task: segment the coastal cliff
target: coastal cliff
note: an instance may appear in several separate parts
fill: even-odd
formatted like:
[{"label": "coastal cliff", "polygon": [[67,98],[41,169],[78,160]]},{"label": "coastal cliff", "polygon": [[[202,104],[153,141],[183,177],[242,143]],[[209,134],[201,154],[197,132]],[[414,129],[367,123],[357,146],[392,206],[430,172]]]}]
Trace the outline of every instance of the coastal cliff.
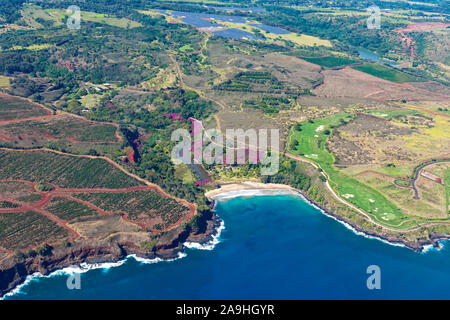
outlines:
[{"label": "coastal cliff", "polygon": [[150,248],[142,246],[131,241],[117,241],[105,240],[99,241],[83,240],[75,242],[69,247],[63,247],[59,246],[52,249],[50,254],[24,258],[17,255],[12,255],[0,260],[0,298],[25,281],[28,276],[38,273],[42,275],[48,275],[53,272],[67,267],[80,265],[82,263],[92,264],[117,262],[123,260],[130,255],[135,255],[142,258],[149,259],[172,259],[177,257],[179,253],[183,251],[183,243],[188,242],[206,243],[211,240],[217,231],[216,230],[220,223],[220,218],[210,210],[209,214],[199,214],[195,225],[189,224],[183,225],[161,235],[156,243]]},{"label": "coastal cliff", "polygon": [[436,232],[430,232],[425,230],[419,229],[410,232],[406,231],[393,231],[372,225],[367,221],[362,218],[357,222],[353,219],[339,214],[335,212],[330,204],[320,204],[312,199],[305,193],[291,186],[283,184],[250,182],[223,184],[221,188],[210,191],[206,193],[207,198],[212,201],[225,197],[227,198],[241,195],[262,194],[274,194],[284,193],[288,193],[300,195],[307,201],[322,211],[326,215],[344,224],[349,228],[356,232],[368,237],[376,238],[380,240],[385,241],[393,245],[401,245],[417,252],[422,251],[427,246],[432,246],[436,248],[440,247],[438,241],[448,239],[450,237]]}]

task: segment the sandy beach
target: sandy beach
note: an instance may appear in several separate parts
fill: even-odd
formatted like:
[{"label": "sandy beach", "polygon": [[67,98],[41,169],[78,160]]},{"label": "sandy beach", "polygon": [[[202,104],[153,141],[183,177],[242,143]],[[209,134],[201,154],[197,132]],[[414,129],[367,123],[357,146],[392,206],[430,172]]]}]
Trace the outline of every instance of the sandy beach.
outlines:
[{"label": "sandy beach", "polygon": [[299,191],[292,187],[287,185],[281,184],[273,184],[269,183],[269,184],[255,182],[245,181],[247,182],[228,184],[224,185],[220,188],[209,191],[204,194],[208,199],[212,199],[220,195],[231,193],[237,193],[243,191],[253,192],[252,191],[272,190],[276,191],[277,190],[281,191],[282,190],[290,192],[298,193]]}]

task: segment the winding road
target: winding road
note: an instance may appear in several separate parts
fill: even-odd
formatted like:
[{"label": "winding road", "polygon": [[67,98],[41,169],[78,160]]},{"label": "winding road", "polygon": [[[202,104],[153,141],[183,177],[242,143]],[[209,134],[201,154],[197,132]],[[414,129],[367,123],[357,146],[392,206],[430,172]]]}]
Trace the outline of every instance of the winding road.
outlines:
[{"label": "winding road", "polygon": [[441,163],[450,162],[450,159],[443,159],[445,160],[440,160],[433,162],[424,164],[417,167],[416,172],[414,176],[411,180],[411,186],[414,191],[415,195],[414,195],[413,199],[419,200],[420,199],[418,191],[416,186],[415,185],[416,182],[419,176],[421,171],[426,167],[432,165]]}]

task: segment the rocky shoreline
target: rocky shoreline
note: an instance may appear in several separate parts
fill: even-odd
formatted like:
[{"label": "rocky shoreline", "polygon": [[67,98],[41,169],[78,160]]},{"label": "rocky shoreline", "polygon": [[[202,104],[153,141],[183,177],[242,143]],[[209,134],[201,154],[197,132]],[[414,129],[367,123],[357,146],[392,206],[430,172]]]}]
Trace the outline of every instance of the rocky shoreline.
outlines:
[{"label": "rocky shoreline", "polygon": [[83,263],[91,264],[108,263],[114,263],[125,259],[132,254],[139,258],[150,259],[160,259],[167,260],[177,258],[184,249],[182,245],[186,242],[195,242],[201,244],[207,243],[213,239],[221,222],[220,218],[214,212],[209,216],[203,216],[201,222],[202,228],[193,229],[189,226],[184,226],[172,230],[159,241],[155,245],[151,250],[146,250],[134,243],[125,241],[120,242],[100,241],[79,241],[66,248],[62,247],[55,247],[50,256],[38,256],[22,259],[13,255],[0,261],[0,298],[24,282],[28,276],[38,273],[45,276],[62,269],[73,266],[78,266]]},{"label": "rocky shoreline", "polygon": [[233,194],[237,196],[241,193],[243,196],[248,191],[262,192],[270,190],[277,191],[289,191],[297,194],[303,197],[307,201],[319,209],[326,215],[344,224],[355,232],[364,235],[364,236],[378,239],[387,242],[392,245],[398,245],[406,247],[414,251],[419,252],[423,251],[426,246],[432,246],[435,248],[440,248],[438,241],[450,239],[450,237],[439,235],[433,235],[427,240],[408,241],[400,236],[396,236],[365,229],[359,226],[351,220],[336,214],[327,208],[319,204],[311,199],[301,191],[288,185],[280,184],[268,184],[252,182],[245,182],[241,183],[233,183],[222,185],[221,189],[217,189],[207,192],[206,195],[210,200],[228,194]]},{"label": "rocky shoreline", "polygon": [[[146,259],[154,259],[159,258],[165,260],[177,258],[184,249],[184,243],[191,242],[205,244],[213,240],[221,223],[221,219],[212,211],[211,215],[201,216],[200,227],[194,230],[190,227],[180,227],[173,230],[153,247],[151,251],[146,251],[138,245],[131,242],[87,241],[80,241],[67,248],[57,247],[50,256],[38,256],[21,261],[18,257],[12,256],[0,261],[0,298],[27,280],[27,276],[39,273],[45,276],[53,272],[67,267],[80,265],[81,263],[94,264],[119,262],[131,255]],[[312,200],[299,190],[287,185],[277,184],[267,184],[251,182],[224,185],[220,188],[210,191],[205,194],[214,206],[217,197],[229,194],[233,196],[252,195],[244,192],[261,192],[268,195],[270,191],[295,193],[301,196],[328,216],[344,224],[355,232],[371,238],[375,238],[393,245],[400,245],[419,252],[429,245],[439,248],[438,240],[445,240],[450,238],[443,236],[432,236],[427,240],[407,241],[399,236],[395,236],[364,229],[359,226],[352,221],[336,214]]]}]

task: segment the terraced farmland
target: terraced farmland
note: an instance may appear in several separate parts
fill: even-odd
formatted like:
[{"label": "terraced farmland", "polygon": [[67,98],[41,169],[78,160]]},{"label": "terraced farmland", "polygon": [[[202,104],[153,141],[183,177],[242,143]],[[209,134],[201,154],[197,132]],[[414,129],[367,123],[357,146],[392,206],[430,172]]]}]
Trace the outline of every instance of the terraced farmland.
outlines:
[{"label": "terraced farmland", "polygon": [[22,140],[28,138],[52,140],[65,139],[74,142],[87,142],[110,143],[118,143],[116,135],[117,127],[110,124],[94,122],[88,121],[82,118],[68,115],[62,115],[53,117],[49,119],[40,119],[17,122],[7,123],[0,125],[0,137],[4,136],[7,139],[18,139]]},{"label": "terraced farmland", "polygon": [[28,100],[10,96],[5,94],[0,94],[0,121],[34,117],[45,116],[50,115],[51,113],[37,104],[28,101]]},{"label": "terraced farmland", "polygon": [[4,213],[0,214],[0,246],[8,250],[17,250],[39,245],[45,242],[53,243],[68,238],[69,232],[61,226],[37,212],[31,211],[24,212]]},{"label": "terraced farmland", "polygon": [[17,151],[0,149],[0,179],[10,179],[25,180],[33,182],[45,181],[63,188],[94,188],[98,187],[109,188],[121,188],[134,186],[143,184],[118,169],[101,158],[96,158],[80,157],[61,154],[49,151]]},{"label": "terraced farmland", "polygon": [[95,210],[79,202],[61,197],[54,197],[51,201],[45,208],[48,211],[60,218],[67,221],[71,221],[84,216],[92,216],[100,214]]},{"label": "terraced farmland", "polygon": [[190,208],[183,204],[173,199],[164,197],[156,191],[150,190],[142,190],[133,192],[119,193],[84,193],[76,194],[75,197],[93,204],[103,210],[110,212],[123,212],[129,220],[136,223],[145,228],[160,230],[168,228],[179,221],[189,213]]}]

